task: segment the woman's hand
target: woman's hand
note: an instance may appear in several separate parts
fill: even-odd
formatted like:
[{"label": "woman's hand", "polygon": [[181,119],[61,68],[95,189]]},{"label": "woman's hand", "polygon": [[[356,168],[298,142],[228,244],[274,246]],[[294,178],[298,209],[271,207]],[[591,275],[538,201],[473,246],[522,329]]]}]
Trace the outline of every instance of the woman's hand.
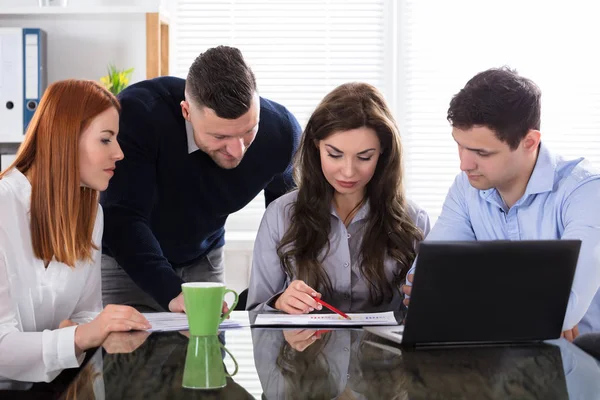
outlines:
[{"label": "woman's hand", "polygon": [[284,330],[283,332],[284,338],[295,351],[302,352],[316,341],[321,337],[316,335],[317,330],[305,329],[307,330]]},{"label": "woman's hand", "polygon": [[146,330],[152,327],[144,316],[132,307],[120,305],[108,305],[103,310],[93,321],[77,326],[75,333],[75,340],[76,352],[78,355],[88,349],[101,346],[110,332],[121,332],[135,330]]},{"label": "woman's hand", "polygon": [[277,299],[275,303],[275,308],[289,314],[303,314],[311,312],[315,310],[321,310],[322,306],[314,300],[314,296],[320,298],[321,294],[317,292],[301,280],[294,280],[289,286]]},{"label": "woman's hand", "polygon": [[72,326],[76,326],[79,324],[69,320],[62,320],[59,325],[59,329],[60,329]]}]

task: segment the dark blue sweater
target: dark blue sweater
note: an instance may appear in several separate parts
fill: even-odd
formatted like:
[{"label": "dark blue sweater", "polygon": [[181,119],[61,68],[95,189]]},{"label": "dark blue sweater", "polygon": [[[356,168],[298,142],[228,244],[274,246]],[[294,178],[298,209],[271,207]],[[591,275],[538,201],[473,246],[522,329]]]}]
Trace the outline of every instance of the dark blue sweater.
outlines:
[{"label": "dark blue sweater", "polygon": [[227,217],[246,205],[264,188],[266,205],[292,188],[291,163],[293,154],[297,148],[301,130],[296,118],[283,106],[262,98],[258,133],[238,167],[229,170],[218,167],[209,156],[200,150],[188,154],[186,128],[180,105],[184,97],[185,80],[171,77],[161,77],[135,84],[124,90],[119,96],[122,108],[118,141],[126,157],[119,163],[107,190],[100,196],[105,218],[103,251],[114,258],[136,283],[166,309],[170,300],[180,294],[182,281],[173,269],[188,265],[206,255],[210,250],[224,245],[224,225]]}]

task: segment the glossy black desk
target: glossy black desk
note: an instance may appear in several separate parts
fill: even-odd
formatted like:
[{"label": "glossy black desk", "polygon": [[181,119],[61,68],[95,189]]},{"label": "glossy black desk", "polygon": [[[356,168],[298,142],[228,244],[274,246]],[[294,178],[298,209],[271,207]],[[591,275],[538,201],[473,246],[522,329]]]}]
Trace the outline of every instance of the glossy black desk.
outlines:
[{"label": "glossy black desk", "polygon": [[[408,350],[359,329],[340,329],[321,333],[316,340],[305,340],[314,332],[256,328],[243,328],[222,332],[221,339],[239,363],[239,371],[231,378],[226,378],[226,387],[216,390],[192,390],[181,387],[189,338],[178,332],[125,334],[88,355],[88,361],[78,370],[66,370],[51,383],[0,382],[0,399],[37,399],[50,398],[73,399],[261,399],[578,399],[600,399],[600,362],[565,340],[558,340],[539,345]],[[230,357],[226,355],[220,367],[231,373],[236,368]],[[237,312],[233,319],[247,319],[247,313]]]}]

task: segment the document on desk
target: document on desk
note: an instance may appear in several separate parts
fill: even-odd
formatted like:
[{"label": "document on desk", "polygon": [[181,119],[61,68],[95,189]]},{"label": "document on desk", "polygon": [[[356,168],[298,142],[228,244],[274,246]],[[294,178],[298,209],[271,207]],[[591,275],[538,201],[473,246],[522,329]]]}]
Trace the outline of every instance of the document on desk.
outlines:
[{"label": "document on desk", "polygon": [[348,313],[349,320],[337,314],[305,314],[299,315],[283,314],[267,313],[258,315],[253,325],[258,326],[281,325],[313,326],[316,325],[341,326],[387,325],[398,325],[393,313],[393,312],[370,313]]},{"label": "document on desk", "polygon": [[[142,313],[153,328],[147,330],[150,332],[162,332],[171,331],[188,330],[189,326],[186,314],[181,313],[161,312],[154,312],[150,313]],[[237,321],[226,320],[219,325],[219,330],[238,328],[245,326],[249,326],[249,324],[244,324]]]}]

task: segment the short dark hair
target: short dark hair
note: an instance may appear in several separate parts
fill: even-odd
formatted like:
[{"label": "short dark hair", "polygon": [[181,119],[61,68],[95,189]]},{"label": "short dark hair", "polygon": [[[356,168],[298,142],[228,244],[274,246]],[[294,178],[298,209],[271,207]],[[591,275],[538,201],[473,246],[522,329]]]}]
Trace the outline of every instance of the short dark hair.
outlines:
[{"label": "short dark hair", "polygon": [[249,110],[256,88],[256,82],[254,74],[246,63],[239,49],[227,46],[218,46],[207,50],[196,58],[189,69],[186,82],[186,92],[198,106],[211,108],[220,118],[237,119]]},{"label": "short dark hair", "polygon": [[538,86],[530,80],[519,75],[516,71],[506,67],[489,69],[474,76],[467,83],[451,100],[446,119],[456,128],[467,130],[476,125],[485,126],[494,131],[498,139],[508,144],[512,150],[516,149],[529,130],[539,130],[541,121],[541,92]]}]

